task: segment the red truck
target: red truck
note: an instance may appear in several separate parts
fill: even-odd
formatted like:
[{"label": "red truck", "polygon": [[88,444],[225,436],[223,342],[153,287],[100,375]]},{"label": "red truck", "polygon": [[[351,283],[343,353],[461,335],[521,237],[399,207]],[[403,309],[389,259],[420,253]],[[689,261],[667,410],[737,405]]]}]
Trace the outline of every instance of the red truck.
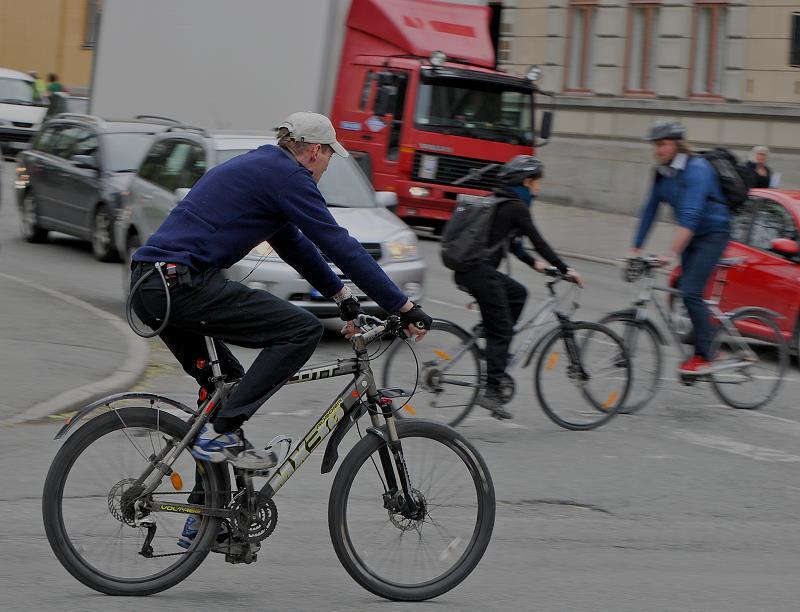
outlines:
[{"label": "red truck", "polygon": [[[516,155],[532,153],[536,141],[534,114],[539,72],[534,66],[526,79],[497,71],[489,26],[491,11],[488,7],[413,0],[352,0],[347,21],[332,114],[341,141],[361,162],[377,190],[394,191],[398,197],[397,214],[409,222],[437,226],[449,218],[458,193],[476,194],[497,184],[496,169],[454,187],[455,181],[491,163],[502,163]],[[549,137],[550,112],[543,117],[542,139]]]}]

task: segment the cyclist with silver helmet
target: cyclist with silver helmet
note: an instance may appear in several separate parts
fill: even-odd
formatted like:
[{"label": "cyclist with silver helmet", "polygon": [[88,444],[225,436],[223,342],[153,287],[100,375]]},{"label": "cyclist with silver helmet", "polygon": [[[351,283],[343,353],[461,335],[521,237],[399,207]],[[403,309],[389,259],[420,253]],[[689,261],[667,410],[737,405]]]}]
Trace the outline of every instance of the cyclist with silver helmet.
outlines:
[{"label": "cyclist with silver helmet", "polygon": [[693,326],[695,343],[694,354],[680,366],[679,371],[682,375],[694,376],[706,374],[711,370],[713,357],[710,353],[713,331],[703,295],[705,287],[723,253],[730,236],[730,215],[718,178],[710,163],[701,157],[693,156],[685,142],[685,129],[681,123],[660,120],[651,126],[646,140],[652,142],[654,155],[657,163],[653,186],[643,209],[631,254],[638,257],[655,218],[660,202],[668,202],[672,208],[677,221],[677,226],[670,255],[660,258],[665,266],[679,259],[683,270],[679,286]]},{"label": "cyclist with silver helmet", "polygon": [[527,290],[523,285],[497,269],[509,249],[519,260],[541,273],[547,267],[544,262],[531,256],[523,247],[521,238],[527,237],[535,249],[545,260],[578,283],[582,283],[580,275],[565,264],[541,236],[534,224],[528,208],[540,191],[544,168],[542,162],[532,156],[520,155],[507,162],[498,174],[504,185],[494,192],[499,201],[488,234],[488,244],[494,246],[506,242],[509,248],[495,249],[494,254],[469,271],[455,273],[455,282],[467,290],[476,300],[480,309],[486,334],[487,388],[480,403],[497,418],[509,419],[513,416],[503,404],[500,388],[508,361],[508,350],[513,334],[513,328],[526,304]]}]

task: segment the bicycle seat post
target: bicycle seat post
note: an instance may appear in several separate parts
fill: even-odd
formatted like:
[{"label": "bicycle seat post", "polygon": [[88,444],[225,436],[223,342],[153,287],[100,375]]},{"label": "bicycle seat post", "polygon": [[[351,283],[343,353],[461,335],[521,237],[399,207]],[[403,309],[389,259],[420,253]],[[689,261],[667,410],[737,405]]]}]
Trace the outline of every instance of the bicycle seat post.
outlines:
[{"label": "bicycle seat post", "polygon": [[213,339],[207,336],[206,335],[205,341],[208,352],[212,374],[215,382],[222,381],[223,377],[220,365],[218,354]]}]

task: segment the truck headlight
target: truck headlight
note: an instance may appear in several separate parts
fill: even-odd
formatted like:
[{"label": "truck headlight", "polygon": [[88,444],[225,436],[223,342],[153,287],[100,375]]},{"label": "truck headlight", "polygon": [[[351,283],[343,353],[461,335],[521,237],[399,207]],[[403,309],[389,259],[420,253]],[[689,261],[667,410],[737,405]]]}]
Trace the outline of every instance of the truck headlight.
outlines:
[{"label": "truck headlight", "polygon": [[415,234],[411,232],[404,232],[397,235],[385,243],[391,259],[394,261],[402,261],[418,258],[417,239]]},{"label": "truck headlight", "polygon": [[22,190],[26,189],[30,181],[30,176],[27,171],[26,167],[21,166],[16,168],[16,172],[15,187]]}]

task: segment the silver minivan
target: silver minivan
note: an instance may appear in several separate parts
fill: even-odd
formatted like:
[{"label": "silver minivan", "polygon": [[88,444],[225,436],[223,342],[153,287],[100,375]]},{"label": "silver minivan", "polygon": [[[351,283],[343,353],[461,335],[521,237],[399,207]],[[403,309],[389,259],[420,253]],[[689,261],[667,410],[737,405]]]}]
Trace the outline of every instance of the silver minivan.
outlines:
[{"label": "silver minivan", "polygon": [[[275,144],[274,138],[254,135],[228,134],[211,135],[199,128],[173,127],[156,138],[122,200],[122,206],[115,223],[115,242],[124,261],[130,261],[130,256],[160,225],[172,209],[206,171],[212,167],[264,144]],[[387,208],[396,204],[396,194],[389,192],[375,192],[355,161],[334,156],[319,185],[334,218],[359,241],[403,292],[415,301],[422,299],[425,265],[418,252],[416,235]],[[322,296],[300,275],[274,253],[268,243],[264,242],[226,272],[226,277],[254,288],[264,289],[323,318],[338,317],[338,307]],[[377,313],[381,310],[337,268],[331,263],[332,268],[356,294],[367,312]]]}]

